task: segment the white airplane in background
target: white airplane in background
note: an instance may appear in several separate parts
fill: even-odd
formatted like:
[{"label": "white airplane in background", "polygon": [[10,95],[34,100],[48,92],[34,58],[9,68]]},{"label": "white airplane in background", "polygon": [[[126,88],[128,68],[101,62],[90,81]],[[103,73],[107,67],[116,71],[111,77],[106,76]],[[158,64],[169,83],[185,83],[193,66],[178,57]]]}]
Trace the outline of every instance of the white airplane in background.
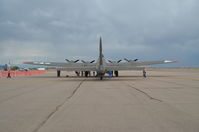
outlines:
[{"label": "white airplane in background", "polygon": [[146,61],[140,62],[142,61],[137,61],[138,59],[133,60],[129,60],[125,58],[126,62],[121,62],[121,60],[117,61],[112,61],[108,60],[108,62],[106,61],[104,56],[102,52],[102,39],[100,36],[99,49],[99,57],[97,61],[97,62],[92,61],[90,62],[82,61],[82,63],[76,63],[80,60],[72,61],[66,59],[67,62],[31,62],[24,62],[24,64],[39,65],[48,66],[52,66],[56,67],[57,71],[57,77],[60,77],[60,72],[63,71],[81,71],[85,72],[85,76],[88,76],[88,72],[92,71],[96,71],[97,73],[97,77],[98,77],[102,80],[105,74],[106,73],[111,71],[112,72],[114,71],[116,77],[118,77],[118,71],[123,70],[143,70],[145,73],[145,66],[159,64],[174,63],[178,61],[163,60],[161,61]]}]

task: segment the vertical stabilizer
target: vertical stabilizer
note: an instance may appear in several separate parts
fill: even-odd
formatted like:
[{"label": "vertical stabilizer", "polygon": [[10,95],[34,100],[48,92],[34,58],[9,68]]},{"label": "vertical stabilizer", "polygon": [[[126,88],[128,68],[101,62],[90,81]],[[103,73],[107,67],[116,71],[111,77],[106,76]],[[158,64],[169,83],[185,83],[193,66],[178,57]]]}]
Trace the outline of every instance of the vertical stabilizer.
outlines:
[{"label": "vertical stabilizer", "polygon": [[102,65],[103,64],[102,59],[103,55],[102,54],[102,38],[100,37],[99,50],[99,64]]}]

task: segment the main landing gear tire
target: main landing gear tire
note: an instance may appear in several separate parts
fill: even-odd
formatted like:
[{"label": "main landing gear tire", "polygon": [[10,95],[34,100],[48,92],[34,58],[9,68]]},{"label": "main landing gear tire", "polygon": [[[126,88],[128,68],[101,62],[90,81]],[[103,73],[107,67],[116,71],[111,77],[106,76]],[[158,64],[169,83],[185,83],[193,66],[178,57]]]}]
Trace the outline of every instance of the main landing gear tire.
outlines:
[{"label": "main landing gear tire", "polygon": [[57,70],[57,77],[60,77],[61,73],[61,71],[59,70]]},{"label": "main landing gear tire", "polygon": [[89,75],[88,71],[85,71],[85,77],[88,77],[88,73]]},{"label": "main landing gear tire", "polygon": [[118,71],[114,71],[115,76],[118,77],[119,76],[119,72]]}]

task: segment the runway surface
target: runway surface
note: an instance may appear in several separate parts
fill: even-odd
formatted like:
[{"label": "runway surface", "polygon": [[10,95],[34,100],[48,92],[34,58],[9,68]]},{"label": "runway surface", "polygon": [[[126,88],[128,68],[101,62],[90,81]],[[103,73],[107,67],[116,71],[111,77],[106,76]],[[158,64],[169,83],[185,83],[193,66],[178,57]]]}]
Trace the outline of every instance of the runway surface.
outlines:
[{"label": "runway surface", "polygon": [[133,132],[131,131],[140,132],[199,132],[199,70],[169,69],[171,70],[150,70],[146,79],[142,77],[142,72],[138,71],[130,71],[120,72],[120,77],[116,78],[106,78],[101,81],[97,78],[89,77],[91,78],[75,77],[73,73],[68,73],[64,72],[63,74],[69,74],[69,77],[56,78],[56,72],[48,72],[44,75],[27,77],[19,77],[10,79],[0,78],[0,132]]}]

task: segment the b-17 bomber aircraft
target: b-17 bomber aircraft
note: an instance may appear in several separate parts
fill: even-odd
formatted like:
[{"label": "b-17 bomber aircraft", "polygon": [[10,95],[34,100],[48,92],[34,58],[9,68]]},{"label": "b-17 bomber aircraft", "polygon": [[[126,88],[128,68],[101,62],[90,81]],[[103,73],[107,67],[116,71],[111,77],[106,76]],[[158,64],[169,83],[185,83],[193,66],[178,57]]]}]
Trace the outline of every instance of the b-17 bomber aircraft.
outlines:
[{"label": "b-17 bomber aircraft", "polygon": [[96,63],[94,60],[90,62],[84,61],[81,62],[83,63],[76,63],[80,60],[71,61],[66,59],[67,62],[28,62],[24,62],[24,64],[39,65],[47,66],[51,66],[56,67],[57,71],[57,77],[61,77],[60,76],[61,71],[78,71],[85,72],[85,76],[87,77],[89,72],[93,71],[98,73],[97,74],[96,76],[100,78],[101,81],[106,73],[113,73],[113,70],[116,77],[118,77],[118,71],[125,70],[143,70],[143,76],[145,76],[146,78],[145,66],[159,64],[173,63],[178,61],[163,60],[161,61],[144,61],[142,62],[137,59],[133,60],[123,59],[127,62],[121,62],[121,60],[117,61],[114,61],[108,60],[108,63],[106,60],[103,54],[102,49],[102,39],[100,36],[99,49],[99,57]]}]

